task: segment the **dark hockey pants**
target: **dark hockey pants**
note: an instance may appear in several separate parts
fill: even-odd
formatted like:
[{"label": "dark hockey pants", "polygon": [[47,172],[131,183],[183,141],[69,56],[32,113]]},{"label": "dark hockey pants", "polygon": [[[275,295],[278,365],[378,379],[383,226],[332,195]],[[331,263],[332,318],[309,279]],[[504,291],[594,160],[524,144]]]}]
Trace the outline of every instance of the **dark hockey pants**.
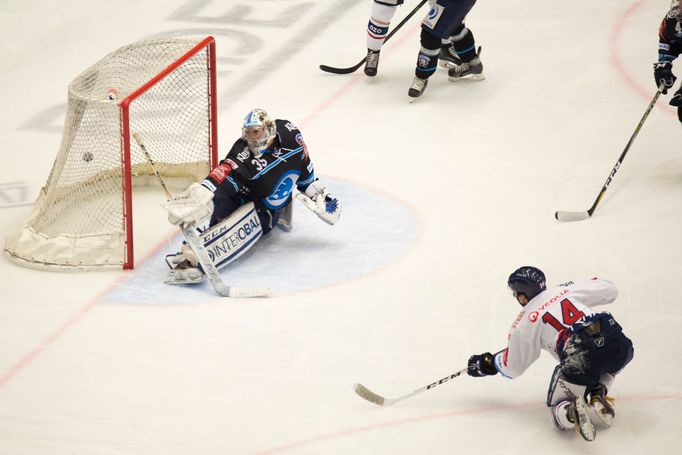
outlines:
[{"label": "dark hockey pants", "polygon": [[[214,209],[210,221],[209,227],[213,226],[231,215],[234,211],[247,202],[239,198],[229,198],[217,201],[214,200]],[[262,226],[263,234],[267,234],[276,226],[280,216],[280,210],[270,210],[256,206],[256,211]]]},{"label": "dark hockey pants", "polygon": [[600,377],[606,373],[614,374],[621,370],[632,360],[634,353],[632,341],[623,334],[621,327],[609,313],[599,313],[588,317],[584,322],[571,329],[572,333],[567,340],[561,356],[561,367],[564,377],[572,383],[587,386],[587,390],[594,388],[599,382]]}]

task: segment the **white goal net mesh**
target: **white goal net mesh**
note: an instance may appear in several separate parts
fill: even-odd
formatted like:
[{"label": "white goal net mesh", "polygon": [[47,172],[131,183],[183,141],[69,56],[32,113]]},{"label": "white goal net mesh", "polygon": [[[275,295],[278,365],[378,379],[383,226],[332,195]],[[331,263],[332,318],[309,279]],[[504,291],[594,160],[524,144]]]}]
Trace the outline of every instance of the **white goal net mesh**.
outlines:
[{"label": "white goal net mesh", "polygon": [[138,42],[112,52],[73,80],[69,86],[68,108],[60,147],[51,172],[23,229],[7,236],[5,248],[11,259],[29,267],[68,269],[85,269],[106,266],[133,268],[131,186],[158,184],[152,168],[131,136],[134,132],[141,135],[153,160],[167,184],[174,187],[183,187],[202,178],[210,171],[215,159],[215,63],[213,39],[181,39],[174,38]]}]

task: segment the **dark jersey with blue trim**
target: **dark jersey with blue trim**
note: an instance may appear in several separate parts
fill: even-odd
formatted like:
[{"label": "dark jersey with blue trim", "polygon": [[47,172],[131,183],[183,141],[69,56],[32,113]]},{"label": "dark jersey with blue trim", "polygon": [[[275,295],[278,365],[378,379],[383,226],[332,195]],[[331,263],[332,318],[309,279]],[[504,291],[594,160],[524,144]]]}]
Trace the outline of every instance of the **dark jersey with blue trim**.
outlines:
[{"label": "dark jersey with blue trim", "polygon": [[227,198],[239,198],[243,201],[253,201],[257,209],[266,209],[274,211],[281,209],[290,201],[295,186],[302,192],[315,180],[314,169],[300,131],[293,123],[287,120],[275,119],[276,135],[271,149],[265,151],[257,158],[250,149],[245,140],[241,138],[236,141],[225,158],[203,181],[201,184],[214,192],[214,202],[218,203]]},{"label": "dark jersey with blue trim", "polygon": [[664,18],[660,26],[659,33],[659,62],[667,61],[671,62],[677,58],[682,51],[682,14],[679,10],[676,3]]}]

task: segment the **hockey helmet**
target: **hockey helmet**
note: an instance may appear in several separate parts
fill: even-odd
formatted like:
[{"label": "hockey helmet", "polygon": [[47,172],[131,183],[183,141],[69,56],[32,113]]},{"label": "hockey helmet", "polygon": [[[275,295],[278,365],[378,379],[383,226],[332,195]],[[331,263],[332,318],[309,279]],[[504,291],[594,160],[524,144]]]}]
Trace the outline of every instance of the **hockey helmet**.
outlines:
[{"label": "hockey helmet", "polygon": [[[274,138],[276,133],[275,125],[265,110],[259,109],[254,109],[247,114],[242,125],[242,137],[256,157],[259,157],[267,148],[270,141]],[[254,134],[253,131],[262,132],[262,134]]]},{"label": "hockey helmet", "polygon": [[538,268],[531,266],[523,266],[514,271],[508,278],[508,285],[516,299],[519,294],[524,294],[529,301],[546,289],[546,281],[544,273]]}]

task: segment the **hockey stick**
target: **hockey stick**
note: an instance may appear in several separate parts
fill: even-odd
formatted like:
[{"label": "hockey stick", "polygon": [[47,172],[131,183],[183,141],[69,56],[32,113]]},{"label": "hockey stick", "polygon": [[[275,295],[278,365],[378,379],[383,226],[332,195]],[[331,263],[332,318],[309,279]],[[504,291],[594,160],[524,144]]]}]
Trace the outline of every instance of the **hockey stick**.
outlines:
[{"label": "hockey stick", "polygon": [[[228,286],[223,282],[204,245],[197,233],[194,225],[180,228],[187,242],[197,256],[198,261],[205,273],[215,292],[219,295],[225,297],[257,297],[266,295],[271,291],[267,288],[239,288]],[[139,133],[134,133],[133,136],[152,168],[161,185],[165,192],[168,199],[172,199],[173,197],[158,171],[154,162],[146,149]]]},{"label": "hockey stick", "polygon": [[[325,65],[320,65],[319,68],[323,71],[335,74],[349,74],[354,72],[362,66],[366,61],[367,57],[365,56],[359,63],[353,66],[345,68],[338,68]],[[388,41],[413,15],[417,13],[420,8],[425,4],[426,4],[428,0],[422,0],[385,38],[384,43]]]},{"label": "hockey stick", "polygon": [[[364,399],[380,406],[387,407],[433,388],[439,385],[449,381],[467,372],[469,368],[466,368],[443,378],[426,386],[416,390],[408,394],[394,398],[385,398],[373,392],[363,385],[358,383],[354,384],[354,389],[357,394]],[[503,351],[503,350],[493,354],[493,357]]]},{"label": "hockey stick", "polygon": [[559,211],[555,212],[555,219],[560,222],[567,221],[578,221],[590,218],[593,214],[618,170],[635,138],[639,132],[662,92],[664,86],[661,84],[632,135],[626,146],[608,177],[596,199],[590,208],[585,211]]}]

